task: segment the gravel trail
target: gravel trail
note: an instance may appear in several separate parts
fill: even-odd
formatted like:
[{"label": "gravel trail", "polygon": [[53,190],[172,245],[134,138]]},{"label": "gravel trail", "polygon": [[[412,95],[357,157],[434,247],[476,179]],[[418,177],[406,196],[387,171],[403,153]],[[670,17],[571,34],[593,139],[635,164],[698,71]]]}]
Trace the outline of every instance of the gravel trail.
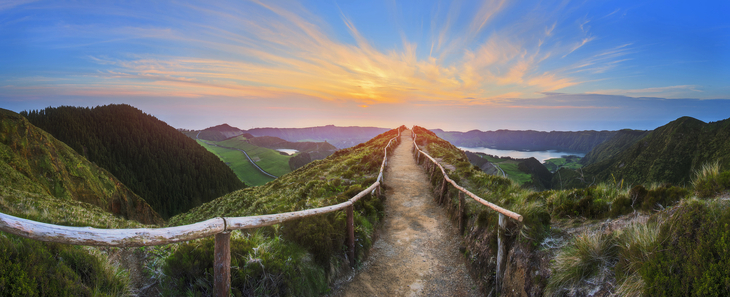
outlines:
[{"label": "gravel trail", "polygon": [[380,234],[363,269],[350,281],[332,294],[336,296],[479,296],[478,289],[466,270],[463,258],[459,253],[459,247],[462,241],[457,234],[457,229],[447,216],[446,210],[438,206],[434,201],[432,189],[423,170],[416,164],[411,152],[413,145],[409,129],[402,133],[400,145],[396,149],[387,169],[384,182],[388,187],[385,211],[386,216],[381,227]]}]

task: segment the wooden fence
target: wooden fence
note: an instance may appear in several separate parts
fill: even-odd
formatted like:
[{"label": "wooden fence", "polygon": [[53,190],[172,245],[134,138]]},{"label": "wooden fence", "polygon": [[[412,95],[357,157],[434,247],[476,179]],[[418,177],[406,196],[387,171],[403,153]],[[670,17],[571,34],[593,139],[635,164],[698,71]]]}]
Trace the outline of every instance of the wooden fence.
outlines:
[{"label": "wooden fence", "polygon": [[441,205],[448,196],[449,184],[459,191],[458,222],[458,226],[460,234],[464,233],[465,224],[463,220],[464,216],[464,208],[465,204],[464,195],[467,195],[476,201],[498,212],[499,213],[498,228],[498,246],[496,276],[496,288],[497,292],[501,292],[501,283],[506,263],[506,249],[505,244],[506,216],[522,223],[523,217],[520,215],[489,202],[472,193],[459,185],[449,177],[444,168],[439,162],[419,148],[416,142],[417,135],[414,131],[412,134],[414,148],[413,153],[416,160],[417,164],[421,164],[421,156],[425,157],[423,161],[427,159],[432,162],[425,163],[426,171],[432,174],[436,172],[437,167],[443,175],[442,185],[438,189],[438,196],[436,198]]},{"label": "wooden fence", "polygon": [[355,256],[354,251],[354,225],[353,204],[366,195],[375,192],[380,196],[383,173],[388,160],[388,151],[392,152],[400,142],[402,127],[398,127],[398,136],[391,139],[384,149],[384,155],[378,177],[373,184],[347,201],[336,205],[299,211],[276,214],[244,217],[219,217],[188,225],[165,228],[109,229],[100,229],[89,227],[72,227],[43,223],[16,217],[0,213],[0,230],[9,233],[36,240],[78,245],[97,246],[131,247],[160,245],[203,238],[215,235],[214,260],[214,296],[229,296],[230,290],[230,232],[234,230],[249,229],[273,225],[292,220],[318,215],[345,209],[347,214],[347,237],[348,257],[351,265],[354,265]]}]

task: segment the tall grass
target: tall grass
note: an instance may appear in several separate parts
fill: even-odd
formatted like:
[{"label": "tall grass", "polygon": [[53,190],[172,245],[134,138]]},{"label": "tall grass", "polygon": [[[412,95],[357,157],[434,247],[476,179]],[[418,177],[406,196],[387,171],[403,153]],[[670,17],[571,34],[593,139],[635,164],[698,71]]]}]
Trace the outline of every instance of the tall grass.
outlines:
[{"label": "tall grass", "polygon": [[565,289],[579,285],[585,280],[595,277],[603,278],[611,273],[610,267],[613,267],[618,259],[618,254],[619,250],[616,238],[613,234],[606,234],[586,231],[573,238],[556,256],[552,263],[552,274],[549,280],[545,293],[549,296],[560,296]]},{"label": "tall grass", "polygon": [[620,296],[640,296],[644,289],[644,282],[639,273],[642,264],[649,260],[650,257],[656,248],[656,241],[660,232],[660,224],[652,222],[650,223],[632,223],[620,232],[617,242],[619,247],[619,260],[614,270],[616,274],[618,287],[615,293]]},{"label": "tall grass", "polygon": [[721,172],[720,169],[719,161],[715,161],[714,163],[705,163],[700,169],[696,170],[692,179],[692,184],[699,197],[712,197],[717,195],[723,191],[730,189],[730,171]]}]

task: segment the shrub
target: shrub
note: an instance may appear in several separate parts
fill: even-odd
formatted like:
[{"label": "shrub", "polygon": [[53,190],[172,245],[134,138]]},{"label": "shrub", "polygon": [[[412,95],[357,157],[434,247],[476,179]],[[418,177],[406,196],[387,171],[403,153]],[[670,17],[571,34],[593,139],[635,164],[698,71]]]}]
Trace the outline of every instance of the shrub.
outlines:
[{"label": "shrub", "polygon": [[639,271],[646,284],[644,295],[651,296],[726,296],[730,294],[730,209],[726,202],[716,202],[709,205],[700,201],[695,200],[688,202],[677,210],[662,226],[657,240],[659,244]]},{"label": "shrub", "polygon": [[656,247],[656,240],[659,234],[660,226],[656,223],[633,223],[621,231],[618,237],[619,259],[614,269],[617,281],[618,288],[616,293],[620,296],[640,296],[644,288],[644,283],[638,272],[642,264],[646,262],[654,251]]},{"label": "shrub", "polygon": [[282,234],[285,239],[296,243],[308,250],[314,257],[315,262],[325,267],[329,265],[329,259],[340,247],[344,243],[346,236],[346,216],[343,211],[309,217],[287,222],[282,225]]},{"label": "shrub", "polygon": [[608,200],[598,197],[594,197],[594,188],[587,188],[585,189],[576,189],[569,191],[559,191],[554,193],[548,200],[548,207],[551,211],[553,216],[559,217],[580,216],[591,219],[603,217],[608,212],[609,208]]},{"label": "shrub", "polygon": [[[236,232],[231,236],[231,291],[233,296],[312,296],[320,294],[327,289],[323,270],[312,263],[303,249],[289,242],[282,242],[278,237],[268,238],[256,230],[255,232],[245,237]],[[213,296],[214,238],[207,238],[181,245],[166,260],[163,266],[164,276],[162,280],[163,296]]]},{"label": "shrub", "polygon": [[641,209],[645,211],[656,210],[659,206],[659,208],[663,208],[667,206],[675,203],[681,199],[689,195],[689,191],[681,187],[667,185],[664,185],[648,191],[647,192],[641,205]]},{"label": "shrub", "polygon": [[571,242],[561,249],[554,259],[552,265],[552,274],[549,280],[546,290],[546,295],[558,295],[563,288],[578,285],[582,281],[593,277],[608,270],[608,267],[612,267],[617,260],[618,248],[615,237],[611,234],[598,234],[585,232],[573,238]]},{"label": "shrub", "polygon": [[692,183],[696,192],[699,197],[712,197],[720,193],[725,190],[730,189],[730,171],[720,172],[719,162],[709,163],[702,166],[700,170],[696,171]]},{"label": "shrub", "polygon": [[634,210],[632,206],[632,200],[626,196],[620,196],[615,199],[611,205],[610,209],[609,216],[613,218],[626,214],[633,212]]},{"label": "shrub", "polygon": [[0,232],[0,296],[90,296],[94,295],[111,296],[128,294],[129,275],[122,273],[85,249],[84,247],[36,241]]}]

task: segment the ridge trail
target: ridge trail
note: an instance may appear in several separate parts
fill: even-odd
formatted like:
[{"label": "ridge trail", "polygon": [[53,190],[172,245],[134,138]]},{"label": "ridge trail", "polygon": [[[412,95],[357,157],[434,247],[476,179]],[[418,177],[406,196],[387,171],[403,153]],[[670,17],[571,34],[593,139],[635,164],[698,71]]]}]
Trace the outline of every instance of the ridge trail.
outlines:
[{"label": "ridge trail", "polygon": [[467,272],[463,258],[459,253],[459,246],[462,241],[456,228],[448,217],[446,210],[438,206],[434,201],[433,191],[422,168],[417,165],[411,152],[413,147],[410,129],[402,132],[401,141],[388,165],[383,181],[387,186],[385,208],[386,215],[380,230],[380,237],[374,244],[369,257],[361,271],[349,282],[334,292],[333,296],[351,297],[356,296],[480,296],[476,285]]}]

